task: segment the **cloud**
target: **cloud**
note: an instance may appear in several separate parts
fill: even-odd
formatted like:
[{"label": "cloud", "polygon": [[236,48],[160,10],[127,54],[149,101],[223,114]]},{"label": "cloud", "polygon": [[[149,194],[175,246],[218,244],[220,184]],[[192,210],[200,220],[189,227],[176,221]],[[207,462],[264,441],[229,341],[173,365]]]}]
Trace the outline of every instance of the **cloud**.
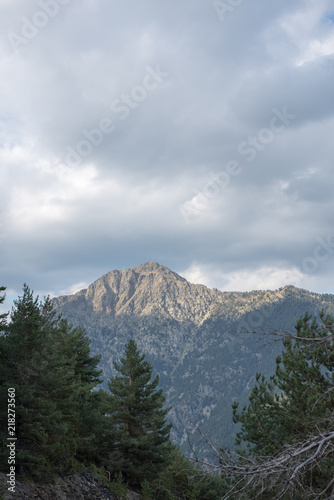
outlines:
[{"label": "cloud", "polygon": [[273,290],[288,285],[300,286],[303,281],[303,273],[296,268],[291,268],[263,266],[257,269],[245,269],[240,271],[232,272],[224,274],[213,266],[207,265],[201,266],[197,264],[192,264],[189,268],[184,271],[182,275],[189,281],[193,283],[207,284],[207,286],[225,291]]},{"label": "cloud", "polygon": [[89,284],[89,283],[82,281],[83,282],[76,283],[72,285],[67,289],[61,290],[60,293],[62,295],[71,295],[77,293],[77,292],[87,288]]},{"label": "cloud", "polygon": [[[334,125],[333,90],[333,27],[330,1],[243,2],[221,21],[211,2],[202,0],[162,3],[145,0],[141,2],[51,1],[55,11],[46,18],[38,14],[47,3],[43,0],[28,2],[0,2],[0,158],[2,174],[0,234],[1,272],[3,283],[19,293],[24,280],[40,293],[60,294],[81,283],[89,283],[111,269],[132,267],[153,259],[177,271],[188,270],[191,277],[222,288],[276,287],[293,278],[295,268],[300,270],[300,285],[318,290],[333,291],[331,280],[332,258],[322,262],[312,274],[302,269],[303,259],[313,255],[318,238],[327,238],[332,232],[333,135]],[[296,116],[278,132],[271,129],[274,110]],[[181,210],[189,203],[198,209],[186,220]],[[228,172],[230,181],[214,185],[212,179],[223,176]],[[26,38],[17,48],[10,33]],[[231,173],[230,162],[238,163],[238,174]]]}]

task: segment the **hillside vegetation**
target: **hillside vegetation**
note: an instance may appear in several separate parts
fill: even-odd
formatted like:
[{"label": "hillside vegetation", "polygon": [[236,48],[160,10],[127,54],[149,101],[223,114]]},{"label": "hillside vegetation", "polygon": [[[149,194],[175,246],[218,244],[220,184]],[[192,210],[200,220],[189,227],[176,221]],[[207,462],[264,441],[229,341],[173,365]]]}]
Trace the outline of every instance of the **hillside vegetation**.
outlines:
[{"label": "hillside vegetation", "polygon": [[56,309],[74,325],[84,327],[91,341],[92,354],[102,354],[100,363],[105,381],[115,374],[112,361],[119,360],[129,339],[133,338],[152,364],[160,379],[160,384],[166,395],[166,406],[173,406],[168,418],[173,425],[171,435],[173,442],[181,447],[184,452],[189,453],[189,434],[197,452],[214,461],[212,453],[194,429],[199,424],[204,433],[217,444],[233,447],[237,427],[233,423],[232,404],[235,399],[246,405],[257,371],[269,376],[274,373],[276,356],[282,351],[283,344],[276,336],[272,339],[248,332],[270,331],[274,329],[293,331],[297,321],[306,311],[317,316],[323,308],[326,313],[334,314],[334,295],[320,295],[290,286],[274,291],[225,292],[190,283],[171,270],[154,262],[150,262],[134,268],[122,271],[111,271],[78,293],[53,299]]},{"label": "hillside vegetation", "polygon": [[72,477],[78,488],[91,476],[97,494],[124,499],[129,487],[138,492],[141,500],[215,500],[221,498],[318,498],[324,500],[334,493],[333,389],[334,385],[333,346],[334,342],[333,296],[315,294],[289,286],[273,292],[224,293],[191,283],[159,264],[149,263],[132,270],[112,271],[75,295],[40,301],[26,284],[9,317],[0,316],[0,470],[9,477],[2,487],[6,497],[14,492],[24,497],[26,491],[37,492],[41,483],[60,485],[59,498],[67,498],[61,489],[69,486],[59,478]]}]

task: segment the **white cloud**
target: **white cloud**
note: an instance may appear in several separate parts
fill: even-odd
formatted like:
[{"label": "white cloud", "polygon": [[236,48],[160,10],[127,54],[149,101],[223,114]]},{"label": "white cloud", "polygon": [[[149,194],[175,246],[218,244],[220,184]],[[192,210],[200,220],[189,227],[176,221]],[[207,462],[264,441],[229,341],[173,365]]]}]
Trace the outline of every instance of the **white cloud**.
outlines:
[{"label": "white cloud", "polygon": [[276,289],[288,285],[300,286],[303,282],[304,274],[296,268],[265,266],[255,269],[247,269],[238,271],[222,273],[220,269],[210,265],[201,265],[194,263],[187,269],[180,274],[192,283],[197,283],[204,284],[211,288],[216,288],[222,291],[240,291]]},{"label": "white cloud", "polygon": [[299,9],[292,13],[282,17],[279,21],[280,28],[286,33],[292,47],[291,53],[295,59],[294,62],[296,66],[301,66],[306,63],[315,61],[320,58],[334,54],[334,37],[330,23],[324,23],[325,13],[330,6],[327,0],[310,1],[303,9]]},{"label": "white cloud", "polygon": [[82,281],[72,285],[67,288],[60,291],[60,295],[71,295],[77,293],[77,292],[87,288],[89,284],[90,283],[84,282],[86,281]]},{"label": "white cloud", "polygon": [[334,55],[334,33],[322,40],[313,39],[309,44],[300,58],[297,62],[297,66],[301,66],[306,63],[314,61],[325,56]]},{"label": "white cloud", "polygon": [[223,289],[226,291],[230,290],[243,291],[260,289],[261,290],[273,290],[288,285],[300,286],[303,276],[301,272],[297,269],[291,268],[281,268],[265,266],[256,270],[247,270],[234,272],[227,275],[228,282]]}]

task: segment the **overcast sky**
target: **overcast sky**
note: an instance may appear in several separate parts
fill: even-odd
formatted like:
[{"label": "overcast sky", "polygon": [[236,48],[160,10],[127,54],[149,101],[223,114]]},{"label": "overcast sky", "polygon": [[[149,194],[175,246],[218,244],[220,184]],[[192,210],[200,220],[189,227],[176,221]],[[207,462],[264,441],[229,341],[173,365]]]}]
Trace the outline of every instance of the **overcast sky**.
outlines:
[{"label": "overcast sky", "polygon": [[290,284],[318,292],[334,293],[334,167],[334,8],[332,0],[170,0],[166,2],[147,0],[0,0],[0,143],[1,189],[0,249],[1,283],[8,287],[8,296],[18,296],[25,281],[41,296],[67,294],[83,288],[109,270],[131,268],[148,261],[157,261],[194,282],[225,290],[275,289]]}]

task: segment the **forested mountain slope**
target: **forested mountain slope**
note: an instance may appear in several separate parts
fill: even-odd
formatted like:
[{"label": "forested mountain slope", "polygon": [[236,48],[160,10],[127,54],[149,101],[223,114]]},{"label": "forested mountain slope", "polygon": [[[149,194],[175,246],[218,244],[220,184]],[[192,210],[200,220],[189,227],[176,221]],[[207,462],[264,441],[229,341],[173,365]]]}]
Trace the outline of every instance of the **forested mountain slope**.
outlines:
[{"label": "forested mountain slope", "polygon": [[271,374],[275,369],[275,357],[281,350],[281,343],[267,337],[246,332],[278,329],[293,330],[296,320],[307,311],[316,315],[322,308],[327,313],[334,314],[334,295],[320,295],[290,286],[275,291],[223,292],[200,285],[192,284],[171,270],[154,262],[150,262],[132,269],[109,272],[84,289],[73,295],[53,299],[55,307],[74,325],[84,327],[91,339],[92,354],[102,353],[101,365],[106,381],[114,373],[112,361],[119,359],[128,340],[133,337],[140,350],[144,352],[160,377],[160,383],[167,397],[167,403],[173,407],[169,415],[173,426],[171,436],[185,451],[188,447],[187,429],[201,456],[206,453],[204,443],[198,434],[193,432],[193,424],[199,424],[203,432],[218,445],[233,446],[236,428],[232,421],[231,403],[236,399],[246,404],[249,393],[254,384],[256,372]]}]

